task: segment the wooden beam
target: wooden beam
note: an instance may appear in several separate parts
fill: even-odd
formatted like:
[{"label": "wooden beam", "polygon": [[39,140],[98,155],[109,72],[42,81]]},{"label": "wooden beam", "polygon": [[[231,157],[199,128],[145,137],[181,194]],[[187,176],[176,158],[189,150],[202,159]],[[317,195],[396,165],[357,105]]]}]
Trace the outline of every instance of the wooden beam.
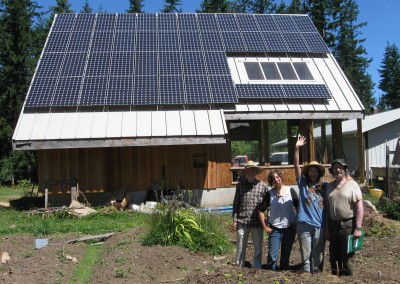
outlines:
[{"label": "wooden beam", "polygon": [[343,147],[342,130],[342,120],[338,119],[334,120],[332,120],[332,141],[333,155],[333,159],[345,158],[344,157]]},{"label": "wooden beam", "polygon": [[358,147],[359,165],[358,164],[359,172],[360,183],[364,183],[365,179],[364,172],[364,147],[363,143],[362,126],[362,119],[357,119],[357,131]]}]

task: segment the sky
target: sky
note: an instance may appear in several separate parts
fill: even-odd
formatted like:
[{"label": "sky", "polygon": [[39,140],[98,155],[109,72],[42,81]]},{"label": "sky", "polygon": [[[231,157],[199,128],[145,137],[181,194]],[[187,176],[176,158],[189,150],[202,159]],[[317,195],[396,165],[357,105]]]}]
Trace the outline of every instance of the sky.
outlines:
[{"label": "sky", "polygon": [[[396,44],[400,49],[400,17],[398,13],[400,10],[400,0],[358,0],[359,8],[360,12],[358,22],[367,22],[367,25],[360,29],[361,33],[360,38],[365,38],[363,45],[367,52],[367,57],[373,59],[368,69],[368,73],[371,74],[373,82],[375,83],[374,95],[377,99],[381,95],[382,91],[378,89],[378,86],[380,78],[378,70],[380,68],[387,43]],[[89,5],[97,12],[100,6],[103,11],[111,13],[123,13],[129,8],[129,0],[89,0]],[[146,12],[160,12],[164,4],[164,0],[143,0],[144,5],[143,10]],[[195,12],[200,6],[201,0],[181,0],[181,6],[182,12],[191,13]],[[85,0],[69,0],[72,10],[79,12],[84,4]],[[54,4],[56,0],[36,0],[40,6],[47,7]]]}]

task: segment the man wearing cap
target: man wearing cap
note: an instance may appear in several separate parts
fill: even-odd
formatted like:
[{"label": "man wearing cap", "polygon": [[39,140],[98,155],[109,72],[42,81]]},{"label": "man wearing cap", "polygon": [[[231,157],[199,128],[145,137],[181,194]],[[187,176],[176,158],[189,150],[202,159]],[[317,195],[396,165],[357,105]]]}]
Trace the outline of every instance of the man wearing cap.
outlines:
[{"label": "man wearing cap", "polygon": [[258,214],[258,208],[267,190],[267,186],[266,183],[257,179],[256,175],[260,174],[266,167],[257,166],[254,162],[250,160],[245,164],[244,169],[239,171],[240,179],[237,185],[233,205],[233,210],[232,214],[233,218],[233,227],[236,232],[236,238],[237,242],[236,249],[236,264],[241,267],[244,267],[246,255],[246,249],[249,235],[251,232],[254,248],[253,267],[261,270],[262,260],[263,231]]},{"label": "man wearing cap", "polygon": [[325,172],[325,168],[317,162],[313,161],[306,165],[300,171],[299,158],[299,148],[306,144],[306,137],[299,135],[298,140],[295,146],[294,164],[295,174],[299,190],[299,202],[297,218],[297,234],[299,242],[302,264],[301,270],[305,272],[321,272],[323,268],[325,242],[325,238],[323,230],[324,218],[324,189],[327,184],[322,182]]},{"label": "man wearing cap", "polygon": [[343,159],[336,159],[331,164],[329,171],[333,176],[336,179],[328,185],[326,194],[327,198],[326,223],[326,235],[330,242],[329,249],[332,274],[349,276],[353,276],[353,269],[350,260],[355,252],[347,254],[347,242],[349,235],[353,235],[355,239],[361,237],[363,214],[362,193],[357,183],[352,180],[348,180],[346,176],[347,164]]}]

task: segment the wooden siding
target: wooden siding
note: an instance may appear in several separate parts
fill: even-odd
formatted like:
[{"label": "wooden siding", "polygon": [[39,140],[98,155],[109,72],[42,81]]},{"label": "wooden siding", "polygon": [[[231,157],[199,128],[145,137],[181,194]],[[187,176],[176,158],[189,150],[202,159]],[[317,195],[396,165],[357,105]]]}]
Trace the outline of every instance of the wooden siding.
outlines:
[{"label": "wooden siding", "polygon": [[220,187],[228,187],[232,185],[232,175],[230,171],[230,150],[228,144],[209,145],[156,146],[101,148],[65,149],[39,150],[39,183],[41,191],[48,187],[50,194],[66,193],[70,191],[70,183],[74,181],[78,182],[79,188],[82,192],[113,192],[122,188],[127,191],[140,191],[147,190],[154,186],[161,185],[161,181],[165,181],[166,188],[171,189],[181,188],[188,189],[212,189]]}]

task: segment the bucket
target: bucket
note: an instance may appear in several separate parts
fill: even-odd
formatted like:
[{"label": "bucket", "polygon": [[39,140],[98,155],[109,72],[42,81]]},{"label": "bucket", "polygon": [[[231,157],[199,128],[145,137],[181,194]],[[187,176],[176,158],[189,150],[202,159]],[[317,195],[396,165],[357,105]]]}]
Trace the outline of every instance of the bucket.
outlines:
[{"label": "bucket", "polygon": [[382,196],[383,192],[381,189],[370,188],[369,191],[370,191],[370,195],[379,199]]}]

